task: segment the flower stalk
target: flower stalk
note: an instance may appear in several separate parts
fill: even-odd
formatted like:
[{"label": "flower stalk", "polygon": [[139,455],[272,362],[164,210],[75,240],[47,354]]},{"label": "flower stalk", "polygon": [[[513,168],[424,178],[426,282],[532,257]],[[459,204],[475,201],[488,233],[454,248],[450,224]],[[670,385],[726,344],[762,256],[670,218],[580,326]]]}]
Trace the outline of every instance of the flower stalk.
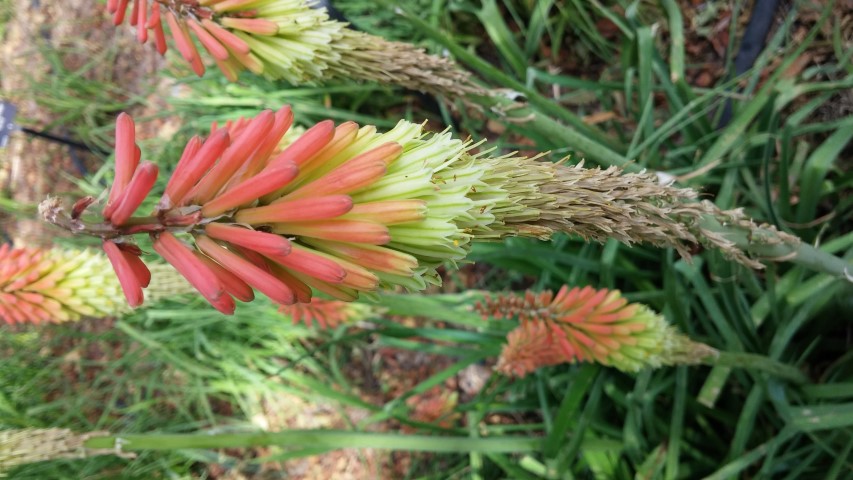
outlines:
[{"label": "flower stalk", "polygon": [[[132,456],[132,452],[150,450],[245,448],[266,446],[301,447],[308,446],[331,449],[356,448],[371,448],[400,451],[423,451],[441,453],[475,452],[486,453],[507,453],[536,451],[541,449],[542,438],[521,436],[493,438],[474,438],[467,436],[396,434],[334,430],[292,430],[276,432],[218,433],[201,432],[189,434],[126,434],[118,435],[102,432],[79,434],[67,429],[24,429],[0,431],[0,472],[28,463],[59,459],[80,459],[95,455],[107,455]],[[583,448],[594,451],[619,449],[618,442],[598,439],[586,439]]]}]

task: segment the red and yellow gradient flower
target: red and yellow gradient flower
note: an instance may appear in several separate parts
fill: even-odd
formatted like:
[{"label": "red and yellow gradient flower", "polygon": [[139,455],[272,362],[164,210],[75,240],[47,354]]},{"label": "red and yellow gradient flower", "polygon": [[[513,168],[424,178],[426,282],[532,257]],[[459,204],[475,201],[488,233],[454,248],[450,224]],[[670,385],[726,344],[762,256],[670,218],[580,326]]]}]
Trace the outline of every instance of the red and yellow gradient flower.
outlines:
[{"label": "red and yellow gradient flower", "polygon": [[234,311],[236,301],[251,301],[256,290],[283,305],[310,302],[313,290],[348,302],[384,287],[400,286],[415,292],[440,283],[437,267],[465,259],[473,239],[497,240],[513,234],[547,239],[557,231],[599,241],[615,238],[626,243],[641,242],[676,248],[685,258],[697,244],[722,249],[727,255],[749,266],[760,266],[723,235],[707,230],[708,220],[728,222],[737,233],[761,231],[755,246],[782,244],[790,239],[753,224],[738,211],[722,212],[709,202],[694,202],[695,191],[659,185],[654,176],[549,163],[511,155],[492,157],[488,152],[472,153],[477,144],[455,139],[448,133],[428,134],[421,125],[400,121],[394,129],[381,134],[375,127],[346,122],[336,126],[330,119],[316,124],[282,147],[281,143],[294,121],[288,106],[275,111],[266,110],[255,117],[213,127],[209,136],[190,139],[151,215],[135,216],[156,183],[158,167],[141,159],[132,119],[123,113],[116,121],[116,173],[99,222],[86,221],[82,215],[95,199],[83,198],[66,215],[59,200],[49,199],[40,206],[44,219],[74,232],[99,236],[131,306],[140,305],[151,278],[132,235],[150,234],[154,250],[180,272],[211,304],[226,314]]},{"label": "red and yellow gradient flower", "polygon": [[[80,202],[63,222],[72,230],[100,236],[131,306],[139,305],[151,277],[139,257],[142,251],[129,240],[135,233],[149,233],[155,251],[180,272],[211,304],[224,313],[232,313],[236,300],[250,301],[257,290],[281,305],[310,302],[313,289],[347,302],[384,284],[419,289],[440,281],[435,268],[444,261],[464,259],[474,229],[484,228],[494,220],[489,207],[466,196],[483,184],[484,171],[465,153],[470,146],[447,135],[424,136],[421,126],[402,122],[392,131],[380,135],[374,127],[360,127],[350,121],[336,127],[330,120],[317,124],[280,151],[278,145],[294,120],[289,106],[215,129],[206,139],[194,138],[187,145],[151,216],[133,217],[155,183],[157,167],[141,160],[130,117],[122,114],[116,122],[116,175],[99,224],[93,226],[80,218],[90,199]],[[47,202],[42,211],[52,221],[62,218],[61,209]]]},{"label": "red and yellow gradient flower", "polygon": [[[110,263],[117,264],[113,259],[88,250],[17,248],[4,244],[0,249],[0,320],[8,324],[29,323],[35,324],[56,323],[78,320],[83,317],[101,317],[119,314],[127,310],[119,279],[129,275],[123,274],[118,277],[110,271]],[[161,298],[190,292],[189,286],[161,264],[153,264],[155,285],[149,296]],[[108,255],[126,255],[120,246],[109,241],[106,245]],[[138,265],[143,264],[137,256],[133,256]],[[150,280],[151,274],[146,267],[146,278]],[[119,261],[119,268],[123,268],[123,261]]]},{"label": "red and yellow gradient flower", "polygon": [[56,249],[14,248],[5,243],[0,249],[0,317],[6,324],[29,323],[37,324],[66,322],[79,319],[83,316],[97,317],[115,314],[124,308],[120,286],[111,272],[105,258],[92,252]]},{"label": "red and yellow gradient flower", "polygon": [[527,292],[523,295],[505,295],[487,299],[483,304],[478,304],[477,308],[485,317],[502,318],[517,318],[522,324],[509,334],[496,368],[506,375],[522,377],[540,367],[580,361],[597,363],[633,373],[645,367],[657,367],[671,362],[675,352],[683,349],[689,340],[676,333],[663,318],[642,304],[630,303],[617,291],[587,287],[570,289],[564,285],[556,295],[549,291],[538,293]]},{"label": "red and yellow gradient flower", "polygon": [[337,78],[394,83],[418,90],[453,96],[466,93],[489,94],[471,81],[470,74],[460,69],[450,60],[429,54],[410,44],[389,41],[347,28],[348,24],[330,19],[325,8],[314,6],[310,0],[107,0],[107,9],[116,25],[127,23],[136,28],[136,38],[143,43],[152,41],[158,53],[163,54],[168,50],[167,31],[180,55],[198,76],[203,75],[206,68],[201,52],[206,52],[229,81],[236,81],[238,74],[244,70],[273,79],[284,79],[293,84],[311,83]]},{"label": "red and yellow gradient flower", "polygon": [[278,311],[291,317],[293,324],[302,323],[309,326],[315,323],[321,328],[336,328],[341,325],[354,323],[363,320],[379,312],[376,308],[362,303],[327,300],[315,297],[308,303],[298,303],[291,305],[282,305]]}]

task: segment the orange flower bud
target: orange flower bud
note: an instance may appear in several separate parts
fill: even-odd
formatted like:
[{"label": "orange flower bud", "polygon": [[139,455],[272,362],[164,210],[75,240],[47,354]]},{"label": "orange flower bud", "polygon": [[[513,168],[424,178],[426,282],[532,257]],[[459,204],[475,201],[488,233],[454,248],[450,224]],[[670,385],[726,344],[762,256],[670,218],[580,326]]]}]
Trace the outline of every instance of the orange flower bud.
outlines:
[{"label": "orange flower bud", "polygon": [[352,209],[353,203],[351,197],[344,195],[332,195],[328,196],[320,196],[298,200],[283,202],[265,206],[243,209],[235,214],[235,220],[239,223],[245,223],[253,225],[266,224],[277,222],[294,222],[329,219],[343,215]]},{"label": "orange flower bud", "polygon": [[111,222],[116,225],[123,225],[138,208],[147,196],[155,183],[159,170],[157,166],[150,162],[145,162],[138,167],[131,181],[122,196],[120,201],[110,217]]},{"label": "orange flower bud", "polygon": [[274,276],[241,257],[223,247],[205,235],[198,235],[195,242],[203,252],[236,276],[249,285],[268,296],[272,300],[281,304],[292,304],[295,300],[292,290]]},{"label": "orange flower bud", "polygon": [[234,225],[229,225],[217,223],[210,223],[205,228],[205,233],[211,237],[220,240],[252,250],[264,254],[287,256],[291,250],[291,244],[286,238],[279,235],[252,230]]},{"label": "orange flower bud", "polygon": [[114,242],[108,241],[103,241],[103,247],[117,276],[128,303],[132,307],[138,307],[144,302],[142,286],[134,268],[128,259],[127,255],[123,254]]}]

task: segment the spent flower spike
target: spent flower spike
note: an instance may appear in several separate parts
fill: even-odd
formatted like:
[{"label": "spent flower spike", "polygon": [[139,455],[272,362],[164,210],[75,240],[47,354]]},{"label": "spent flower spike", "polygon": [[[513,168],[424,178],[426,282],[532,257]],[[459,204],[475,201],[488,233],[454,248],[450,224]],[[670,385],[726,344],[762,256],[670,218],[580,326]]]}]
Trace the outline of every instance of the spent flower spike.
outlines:
[{"label": "spent flower spike", "polygon": [[469,93],[484,94],[488,92],[476,86],[468,74],[446,59],[428,54],[412,45],[390,41],[350,29],[347,24],[330,19],[324,7],[318,7],[308,0],[109,0],[106,7],[116,25],[128,23],[135,28],[138,42],[145,43],[152,39],[156,49],[162,56],[168,48],[165,30],[169,32],[175,47],[183,59],[197,75],[202,76],[207,68],[200,52],[206,52],[228,80],[235,81],[243,69],[273,79],[283,79],[295,84],[341,78],[394,83],[418,90],[453,96]]},{"label": "spent flower spike", "polygon": [[[491,156],[489,150],[474,153],[479,144],[453,138],[450,133],[427,134],[422,125],[402,121],[385,134],[371,126],[323,121],[282,143],[294,120],[289,106],[213,127],[207,138],[195,137],[189,141],[151,215],[134,216],[152,189],[158,170],[151,162],[141,162],[131,118],[122,113],[116,124],[116,175],[99,222],[82,218],[94,199],[80,199],[67,214],[58,199],[49,199],[40,206],[44,219],[72,231],[100,237],[130,304],[139,305],[150,276],[131,237],[135,234],[150,234],[154,250],[176,268],[210,303],[224,313],[234,312],[235,299],[249,302],[257,291],[284,305],[311,302],[313,290],[346,302],[382,288],[399,286],[416,292],[441,282],[437,267],[464,259],[474,240],[497,240],[514,234],[545,239],[562,231],[600,242],[612,238],[628,243],[641,242],[677,249],[686,259],[698,245],[720,249],[731,258],[751,267],[762,267],[725,236],[706,229],[704,219],[711,217],[746,235],[759,229],[738,211],[722,211],[709,202],[695,202],[696,191],[660,185],[653,174],[623,174],[619,169],[590,169],[511,155]],[[749,236],[756,245],[796,244],[797,239],[763,226],[759,235]]]}]

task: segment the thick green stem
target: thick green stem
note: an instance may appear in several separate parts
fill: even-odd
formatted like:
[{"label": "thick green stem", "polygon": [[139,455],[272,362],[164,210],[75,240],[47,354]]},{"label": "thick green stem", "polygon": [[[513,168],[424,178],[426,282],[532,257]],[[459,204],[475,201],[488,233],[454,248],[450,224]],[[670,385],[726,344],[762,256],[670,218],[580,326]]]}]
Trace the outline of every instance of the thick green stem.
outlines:
[{"label": "thick green stem", "polygon": [[[102,436],[86,440],[84,446],[89,449],[112,449],[117,451],[154,450],[233,448],[265,446],[305,447],[334,449],[349,448],[371,448],[413,451],[502,453],[538,451],[541,447],[542,438],[527,437],[475,438],[465,437],[387,434],[328,430],[292,430],[281,432],[235,433],[213,434],[137,434]],[[584,446],[593,449],[611,449],[619,446],[615,442],[603,440],[585,440]]]},{"label": "thick green stem", "polygon": [[749,353],[723,352],[719,352],[718,355],[705,357],[701,362],[707,365],[726,367],[732,367],[763,371],[767,373],[790,381],[797,384],[803,384],[810,383],[809,378],[797,368],[793,366],[785,364],[761,355]]},{"label": "thick green stem", "polygon": [[702,228],[722,235],[740,249],[761,257],[766,260],[779,261],[787,261],[801,265],[811,270],[828,274],[837,278],[853,282],[853,277],[851,273],[853,266],[843,259],[817,249],[789,235],[782,234],[775,230],[759,227],[749,229],[734,225],[726,225],[717,218],[711,215],[705,215],[700,223]]}]

